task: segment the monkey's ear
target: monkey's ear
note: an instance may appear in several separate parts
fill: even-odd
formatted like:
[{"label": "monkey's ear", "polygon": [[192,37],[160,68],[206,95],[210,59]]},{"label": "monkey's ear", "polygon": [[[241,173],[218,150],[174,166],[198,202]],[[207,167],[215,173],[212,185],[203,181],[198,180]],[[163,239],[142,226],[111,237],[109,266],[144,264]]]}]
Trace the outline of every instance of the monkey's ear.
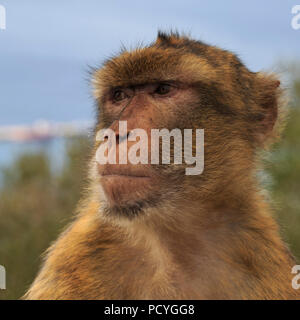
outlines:
[{"label": "monkey's ear", "polygon": [[254,88],[255,92],[255,102],[256,106],[255,110],[256,122],[255,130],[254,134],[256,138],[259,145],[264,146],[268,145],[273,139],[279,137],[281,131],[282,123],[283,101],[282,97],[283,93],[280,87],[280,81],[272,75],[266,75],[261,73],[257,73],[256,76]]}]

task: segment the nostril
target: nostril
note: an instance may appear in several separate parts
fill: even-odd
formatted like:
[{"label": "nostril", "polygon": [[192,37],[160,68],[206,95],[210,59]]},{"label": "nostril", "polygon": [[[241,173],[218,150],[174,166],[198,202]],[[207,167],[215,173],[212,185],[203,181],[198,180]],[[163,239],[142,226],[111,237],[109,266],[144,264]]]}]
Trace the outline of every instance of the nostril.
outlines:
[{"label": "nostril", "polygon": [[128,138],[130,134],[130,132],[126,132],[128,133],[126,134],[122,136],[121,136],[118,134],[116,134],[116,143],[119,144],[123,142],[124,140],[128,139]]},{"label": "nostril", "polygon": [[109,136],[107,135],[104,136],[104,141],[106,142],[109,138]]}]

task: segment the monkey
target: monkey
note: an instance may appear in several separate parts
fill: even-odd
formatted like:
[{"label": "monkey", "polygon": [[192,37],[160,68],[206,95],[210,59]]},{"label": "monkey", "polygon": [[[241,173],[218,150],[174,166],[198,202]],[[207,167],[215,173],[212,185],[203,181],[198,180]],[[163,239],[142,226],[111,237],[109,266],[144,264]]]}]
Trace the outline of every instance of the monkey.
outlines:
[{"label": "monkey", "polygon": [[[225,299],[299,299],[299,292],[292,288],[292,267],[297,263],[280,235],[279,227],[272,216],[272,207],[262,191],[257,175],[261,150],[268,149],[281,135],[286,107],[285,94],[276,75],[250,71],[235,54],[180,33],[159,31],[156,40],[148,45],[129,50],[123,48],[120,53],[107,60],[91,74],[96,107],[95,137],[98,131],[108,127],[116,133],[116,153],[120,152],[124,140],[134,128],[142,128],[148,133],[153,129],[204,129],[204,171],[198,175],[185,175],[186,164],[120,164],[99,164],[94,157],[96,150],[105,142],[95,140],[89,167],[89,183],[74,220],[47,251],[42,268],[23,299],[102,299],[147,299]],[[118,126],[119,121],[127,121],[127,132],[120,134]],[[128,139],[126,149],[135,144]]]}]

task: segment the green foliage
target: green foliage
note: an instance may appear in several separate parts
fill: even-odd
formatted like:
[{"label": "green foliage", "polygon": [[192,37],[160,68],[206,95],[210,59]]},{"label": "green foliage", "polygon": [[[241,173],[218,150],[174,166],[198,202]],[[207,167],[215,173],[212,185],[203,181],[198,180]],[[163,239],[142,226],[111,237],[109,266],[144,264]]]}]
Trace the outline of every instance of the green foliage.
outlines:
[{"label": "green foliage", "polygon": [[292,97],[288,122],[281,141],[274,149],[269,160],[266,170],[271,178],[270,188],[272,201],[275,203],[275,216],[281,226],[282,234],[295,256],[300,260],[300,144],[299,140],[300,134],[300,73],[297,73],[298,78],[293,79],[292,90]]},{"label": "green foliage", "polygon": [[89,150],[90,142],[85,138],[68,142],[65,164],[60,172],[53,173],[50,167],[49,158],[45,153],[31,154],[24,154],[3,172],[3,186],[0,190],[0,264],[5,266],[7,275],[7,290],[0,290],[0,299],[16,299],[22,296],[34,278],[41,262],[41,255],[53,240],[55,240],[63,228],[70,220],[75,210],[85,179],[85,163]]}]

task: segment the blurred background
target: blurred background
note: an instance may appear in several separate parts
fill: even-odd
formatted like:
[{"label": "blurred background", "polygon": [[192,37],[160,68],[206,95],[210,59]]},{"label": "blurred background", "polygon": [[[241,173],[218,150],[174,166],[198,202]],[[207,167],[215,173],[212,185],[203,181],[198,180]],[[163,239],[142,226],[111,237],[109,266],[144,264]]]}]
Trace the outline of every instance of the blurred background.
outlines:
[{"label": "blurred background", "polygon": [[0,265],[5,266],[7,274],[7,290],[0,290],[0,299],[16,299],[23,295],[35,276],[41,261],[41,255],[72,217],[85,182],[86,172],[84,168],[89,154],[91,129],[93,125],[93,102],[88,72],[90,66],[98,66],[108,57],[119,50],[120,46],[133,47],[140,43],[149,43],[155,39],[158,28],[165,30],[175,29],[189,33],[193,37],[235,52],[252,71],[266,70],[279,73],[283,84],[289,92],[291,112],[283,138],[266,157],[263,183],[268,190],[275,205],[275,216],[281,226],[282,234],[299,262],[300,254],[300,36],[300,29],[293,29],[291,23],[293,16],[292,9],[298,2],[288,0],[242,1],[233,0],[221,1],[212,0],[158,1],[84,1],[68,0],[64,1],[0,0],[6,11],[6,30],[0,30]]}]

